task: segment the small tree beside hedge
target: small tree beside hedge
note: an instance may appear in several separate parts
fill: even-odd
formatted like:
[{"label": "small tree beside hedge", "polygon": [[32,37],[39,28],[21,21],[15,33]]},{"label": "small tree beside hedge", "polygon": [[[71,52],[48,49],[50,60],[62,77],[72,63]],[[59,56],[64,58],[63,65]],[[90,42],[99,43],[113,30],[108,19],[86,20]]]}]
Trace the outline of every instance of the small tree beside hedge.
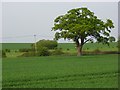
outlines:
[{"label": "small tree beside hedge", "polygon": [[[36,47],[35,44],[32,44],[31,47],[33,48],[29,49],[24,49],[26,48],[18,50],[21,52],[23,52],[25,53],[21,56],[27,56],[25,57],[32,56],[45,56],[54,55],[58,55],[59,53],[59,55],[63,53],[61,50],[58,50],[56,49],[58,45],[57,41],[51,40],[40,40],[36,43]],[[52,50],[52,52],[49,51]]]},{"label": "small tree beside hedge", "polygon": [[[53,49],[57,48],[58,44],[57,41],[51,40],[46,40],[42,39],[44,40],[39,40],[36,44],[37,49],[39,50],[39,48],[43,47],[47,47],[49,49]],[[32,48],[35,48],[35,44],[32,44]]]}]

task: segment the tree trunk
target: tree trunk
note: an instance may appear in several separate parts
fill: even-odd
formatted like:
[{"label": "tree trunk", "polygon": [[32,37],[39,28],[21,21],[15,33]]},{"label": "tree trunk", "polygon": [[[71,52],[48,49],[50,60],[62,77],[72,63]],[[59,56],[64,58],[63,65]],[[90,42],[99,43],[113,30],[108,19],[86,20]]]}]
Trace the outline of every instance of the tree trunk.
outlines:
[{"label": "tree trunk", "polygon": [[82,54],[82,46],[78,45],[80,46],[77,46],[77,56],[81,56]]},{"label": "tree trunk", "polygon": [[78,38],[76,41],[77,52],[77,56],[81,56],[82,54],[82,47],[84,44],[84,39],[81,39],[81,43],[80,44]]}]

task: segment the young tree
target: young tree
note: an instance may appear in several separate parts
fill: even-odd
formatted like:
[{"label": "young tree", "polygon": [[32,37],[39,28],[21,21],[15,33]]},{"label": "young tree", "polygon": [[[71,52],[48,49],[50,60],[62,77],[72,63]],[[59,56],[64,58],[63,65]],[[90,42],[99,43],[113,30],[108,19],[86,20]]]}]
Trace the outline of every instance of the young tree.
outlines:
[{"label": "young tree", "polygon": [[[58,44],[57,41],[53,40],[46,40],[42,39],[44,40],[38,40],[40,41],[36,42],[36,46],[39,51],[39,48],[43,47],[47,47],[49,49],[53,49],[57,48]],[[31,45],[33,49],[35,48],[35,44],[33,44]]]},{"label": "young tree", "polygon": [[90,9],[84,8],[78,8],[70,10],[64,15],[58,16],[54,21],[54,26],[52,28],[53,31],[59,31],[55,33],[55,39],[57,40],[61,38],[68,39],[72,39],[76,44],[78,55],[78,56],[82,55],[82,48],[85,43],[89,41],[93,41],[93,39],[95,39],[99,42],[100,42],[104,44],[109,44],[109,40],[110,34],[109,35],[111,29],[115,27],[114,26],[112,20],[108,19],[107,20],[106,22],[103,21],[95,16],[94,13],[89,10]]}]

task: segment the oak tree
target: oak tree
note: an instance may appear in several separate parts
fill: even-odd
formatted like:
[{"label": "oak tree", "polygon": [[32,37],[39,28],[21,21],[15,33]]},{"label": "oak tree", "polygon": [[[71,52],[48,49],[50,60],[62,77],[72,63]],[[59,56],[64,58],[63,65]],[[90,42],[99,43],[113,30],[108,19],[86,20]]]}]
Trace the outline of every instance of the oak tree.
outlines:
[{"label": "oak tree", "polygon": [[92,40],[96,39],[98,43],[99,42],[105,44],[109,44],[110,33],[112,28],[114,28],[114,26],[112,20],[108,19],[105,21],[103,21],[100,19],[92,12],[87,8],[75,8],[77,9],[72,9],[67,12],[66,14],[58,16],[54,21],[54,26],[52,28],[53,31],[56,31],[55,35],[55,39],[57,40],[61,38],[68,39],[70,40],[71,39],[75,42],[77,49],[78,56],[82,55],[82,51],[83,45],[89,41],[94,41]]}]

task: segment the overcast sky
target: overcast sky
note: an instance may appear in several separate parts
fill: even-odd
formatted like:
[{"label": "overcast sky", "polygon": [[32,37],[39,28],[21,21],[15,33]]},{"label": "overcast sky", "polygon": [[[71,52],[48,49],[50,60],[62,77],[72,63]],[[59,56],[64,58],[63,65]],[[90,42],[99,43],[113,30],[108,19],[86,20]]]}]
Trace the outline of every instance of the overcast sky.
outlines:
[{"label": "overcast sky", "polygon": [[[37,40],[44,39],[53,39],[54,37],[54,32],[50,30],[52,29],[54,19],[58,16],[64,14],[69,10],[75,8],[86,7],[95,13],[95,15],[96,15],[103,20],[110,19],[112,20],[115,26],[116,27],[112,30],[111,35],[117,38],[118,36],[118,3],[116,2],[77,2],[63,2],[65,3],[59,2],[20,2],[5,2],[1,5],[3,5],[2,10],[2,15],[3,15],[2,19],[3,33],[2,31],[3,42],[25,42],[29,43],[30,42],[34,42],[34,34],[37,35]],[[63,40],[59,40],[59,42],[66,42]],[[66,41],[69,42],[71,41]]]}]

